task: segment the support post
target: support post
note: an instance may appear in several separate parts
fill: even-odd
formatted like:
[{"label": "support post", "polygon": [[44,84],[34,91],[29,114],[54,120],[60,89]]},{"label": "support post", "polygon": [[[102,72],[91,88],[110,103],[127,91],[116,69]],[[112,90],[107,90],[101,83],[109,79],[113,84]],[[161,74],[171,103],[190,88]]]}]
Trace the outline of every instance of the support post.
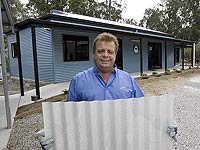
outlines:
[{"label": "support post", "polygon": [[165,71],[166,71],[168,66],[167,63],[167,44],[166,46],[167,43],[165,39]]},{"label": "support post", "polygon": [[182,70],[184,70],[184,43],[182,43],[181,55],[182,63]]},{"label": "support post", "polygon": [[195,43],[193,43],[192,54],[192,67],[195,67]]},{"label": "support post", "polygon": [[20,40],[19,31],[16,32],[16,36],[18,51],[18,64],[19,74],[20,84],[20,88],[21,96],[24,96],[24,92],[23,79],[22,63],[21,60],[21,53]]},{"label": "support post", "polygon": [[[2,14],[1,9],[0,10],[0,43],[1,59],[2,69],[3,85],[4,92],[5,102],[6,114],[7,124],[7,128],[10,129],[11,127],[11,114],[9,102],[8,87],[7,74],[6,67],[5,52],[4,40],[3,27]],[[1,8],[1,3],[0,4],[0,8]]]},{"label": "support post", "polygon": [[36,94],[38,97],[38,99],[40,99],[40,95],[39,82],[38,67],[37,54],[36,39],[35,27],[33,26],[31,26],[32,40],[33,54],[34,68],[35,82]]},{"label": "support post", "polygon": [[140,74],[143,74],[143,59],[142,46],[142,38],[140,38]]}]

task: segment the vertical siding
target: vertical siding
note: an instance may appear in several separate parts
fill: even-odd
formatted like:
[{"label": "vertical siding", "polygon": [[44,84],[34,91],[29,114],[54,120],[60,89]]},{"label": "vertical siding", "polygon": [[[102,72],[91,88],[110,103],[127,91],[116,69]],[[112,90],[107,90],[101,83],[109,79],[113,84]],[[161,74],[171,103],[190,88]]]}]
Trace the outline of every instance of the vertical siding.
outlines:
[{"label": "vertical siding", "polygon": [[[53,36],[52,34],[53,40],[53,46],[54,56],[55,76],[56,82],[60,82],[64,81],[71,80],[72,77],[79,72],[87,69],[93,65],[92,54],[92,44],[93,40],[96,35],[97,34],[85,32],[70,31],[64,30],[53,30]],[[72,61],[64,62],[63,57],[63,34],[88,36],[89,38],[89,61]]]},{"label": "vertical siding", "polygon": [[168,68],[170,68],[174,67],[174,42],[172,41],[167,41],[167,57],[168,61],[167,65],[168,63]]},{"label": "vertical siding", "polygon": [[104,101],[80,102],[79,103],[73,102],[59,102],[55,103],[45,102],[43,104],[43,111],[45,134],[46,138],[54,138],[53,149],[58,150],[123,150],[169,150],[172,145],[172,141],[167,132],[167,128],[173,119],[173,97],[169,95],[164,96],[154,97],[146,97],[138,99],[134,99],[109,101],[110,100]]},{"label": "vertical siding", "polygon": [[[162,47],[161,54],[162,52],[161,58],[162,56],[161,60],[162,58],[162,69],[166,68],[165,67],[165,41],[163,40],[159,40],[151,38],[143,38],[142,46],[143,48],[143,63],[144,71],[147,71],[148,69],[148,42],[162,43],[161,44],[161,49]],[[168,67],[173,67],[174,65],[173,66],[174,60],[173,62],[174,58],[174,51],[173,44],[174,46],[173,42],[171,42],[167,41],[167,59],[168,59],[167,61]]]},{"label": "vertical siding", "polygon": [[42,28],[36,28],[36,34],[37,52],[38,66],[39,80],[44,81],[54,82],[53,58],[52,43],[51,30],[49,30]]},{"label": "vertical siding", "polygon": [[22,63],[22,67],[23,77],[26,78],[30,79],[34,79],[34,71],[33,58],[32,41],[31,28],[27,28],[23,30],[22,30],[19,32],[20,38],[21,53]]},{"label": "vertical siding", "polygon": [[[69,80],[77,73],[84,70],[89,68],[89,67],[93,66],[92,49],[92,43],[94,39],[98,33],[94,32],[90,32],[82,30],[83,31],[75,30],[64,30],[52,29],[49,31],[42,28],[36,28],[36,37],[38,62],[39,76],[39,80],[54,82],[61,82]],[[64,62],[63,57],[63,34],[89,36],[89,61],[72,61]],[[23,77],[25,78],[34,79],[34,72],[32,43],[31,28],[28,28],[20,31],[20,40],[22,60]],[[131,36],[127,36],[120,34],[116,37],[122,38],[123,52],[123,66],[124,70],[130,73],[135,72],[140,72],[140,54],[135,55],[133,51],[133,44],[140,44],[135,42],[131,42],[131,39],[137,39],[138,37]],[[162,44],[162,68],[164,68],[165,59],[164,46],[164,40],[160,40],[152,38],[142,38],[143,63],[143,67],[144,71],[148,71],[148,42],[158,42]],[[11,51],[11,43],[16,41],[15,35],[8,35],[8,42],[10,69],[11,76],[18,76],[18,62],[17,58],[12,58]],[[174,49],[173,45],[174,45],[172,41],[167,41],[168,67],[173,67],[174,63]]]},{"label": "vertical siding", "polygon": [[7,40],[8,44],[8,53],[9,65],[10,75],[14,77],[19,77],[18,62],[18,58],[12,58],[12,53],[11,44],[16,42],[16,34],[11,34],[10,36],[9,34],[7,38],[8,42]]},{"label": "vertical siding", "polygon": [[142,45],[143,59],[143,71],[147,71],[148,69],[148,45],[149,39],[147,38],[142,38]]},{"label": "vertical siding", "polygon": [[131,73],[135,72],[139,72],[140,70],[140,54],[139,52],[136,56],[133,51],[133,46],[134,44],[138,44],[140,47],[140,44],[135,42],[131,42],[131,39],[138,39],[135,37],[125,37],[121,40],[123,40],[123,69],[128,72]]}]

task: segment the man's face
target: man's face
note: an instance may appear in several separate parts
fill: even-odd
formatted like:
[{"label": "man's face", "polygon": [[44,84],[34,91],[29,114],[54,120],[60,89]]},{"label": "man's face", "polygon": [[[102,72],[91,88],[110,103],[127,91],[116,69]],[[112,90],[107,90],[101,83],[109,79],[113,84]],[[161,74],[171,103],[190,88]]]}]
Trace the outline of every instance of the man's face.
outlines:
[{"label": "man's face", "polygon": [[93,54],[94,62],[97,67],[98,68],[100,72],[107,73],[112,71],[113,70],[113,66],[115,62],[116,59],[115,46],[114,42],[98,41],[96,44],[96,49],[94,53]]}]

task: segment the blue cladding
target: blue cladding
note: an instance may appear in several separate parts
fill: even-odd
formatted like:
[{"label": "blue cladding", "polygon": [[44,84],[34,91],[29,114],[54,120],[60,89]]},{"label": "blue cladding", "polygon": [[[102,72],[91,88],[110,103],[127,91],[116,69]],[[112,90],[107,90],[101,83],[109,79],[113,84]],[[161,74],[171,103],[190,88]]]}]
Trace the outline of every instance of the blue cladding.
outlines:
[{"label": "blue cladding", "polygon": [[[83,30],[73,29],[68,30],[50,29],[36,27],[36,38],[37,50],[38,66],[39,80],[41,81],[58,82],[69,81],[73,76],[79,72],[87,69],[93,65],[92,50],[92,43],[94,39],[99,32]],[[64,62],[63,53],[63,35],[70,35],[89,36],[89,61],[70,61]],[[133,51],[133,45],[137,43],[140,47],[139,38],[135,35],[133,36],[121,34],[115,35],[122,40],[123,66],[124,70],[130,73],[136,72],[140,72],[140,52],[136,55]],[[27,28],[20,31],[20,40],[22,61],[22,65],[23,77],[30,79],[35,79],[34,74],[33,55],[32,42],[31,28]],[[148,42],[161,43],[162,47],[162,68],[166,67],[165,66],[165,41],[161,39],[143,37],[142,40],[143,62],[143,71],[148,71]],[[15,35],[8,35],[8,41],[10,68],[11,76],[18,76],[18,62],[17,58],[12,58],[11,48],[10,47],[11,43],[16,41]],[[167,49],[168,67],[173,67],[174,63],[174,45],[173,41],[167,41]]]},{"label": "blue cladding", "polygon": [[51,39],[52,39],[51,35],[51,31],[50,29],[40,28],[36,28],[36,34],[37,52],[38,66],[39,80],[46,81],[54,82],[54,76],[53,59],[52,43]]},{"label": "blue cladding", "polygon": [[31,28],[27,28],[23,30],[22,30],[19,32],[20,36],[21,55],[22,61],[22,67],[23,77],[26,78],[30,79],[34,79],[34,73],[33,58],[32,41]]},{"label": "blue cladding", "polygon": [[12,58],[12,55],[11,44],[16,42],[16,35],[14,34],[12,34],[7,37],[8,43],[8,49],[9,63],[10,73],[11,77],[14,76],[12,77],[17,77],[19,76],[18,65],[18,58]]},{"label": "blue cladding", "polygon": [[[53,44],[54,58],[55,80],[56,82],[60,82],[70,80],[75,74],[88,68],[92,66],[93,62],[92,57],[92,44],[93,38],[97,35],[85,32],[80,32],[69,30],[71,31],[65,30],[54,30],[52,31],[53,33]],[[89,57],[90,57],[89,61],[72,61],[64,62],[63,57],[63,34],[70,35],[77,35],[88,36],[89,38]]]}]

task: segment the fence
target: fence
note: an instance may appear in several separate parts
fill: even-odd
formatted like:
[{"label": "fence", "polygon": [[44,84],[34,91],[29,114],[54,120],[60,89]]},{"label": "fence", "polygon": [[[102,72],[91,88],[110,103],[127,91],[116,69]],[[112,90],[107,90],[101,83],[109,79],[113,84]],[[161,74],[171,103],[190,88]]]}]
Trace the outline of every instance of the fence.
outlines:
[{"label": "fence", "polygon": [[53,149],[66,150],[162,150],[170,150],[172,143],[171,139],[167,133],[167,128],[173,119],[173,97],[169,95],[163,95],[165,96],[147,97],[137,99],[96,101],[88,102],[58,102],[54,103],[46,102],[43,103],[43,110],[45,134],[46,138],[54,138]]}]

